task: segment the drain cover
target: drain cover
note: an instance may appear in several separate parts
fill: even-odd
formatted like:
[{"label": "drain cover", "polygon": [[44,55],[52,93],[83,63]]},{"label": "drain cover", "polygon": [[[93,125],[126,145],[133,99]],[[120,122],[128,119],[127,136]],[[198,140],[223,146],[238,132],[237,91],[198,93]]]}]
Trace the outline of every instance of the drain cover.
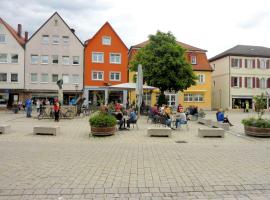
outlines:
[{"label": "drain cover", "polygon": [[178,141],[174,141],[177,143],[188,143],[186,141],[180,140]]}]

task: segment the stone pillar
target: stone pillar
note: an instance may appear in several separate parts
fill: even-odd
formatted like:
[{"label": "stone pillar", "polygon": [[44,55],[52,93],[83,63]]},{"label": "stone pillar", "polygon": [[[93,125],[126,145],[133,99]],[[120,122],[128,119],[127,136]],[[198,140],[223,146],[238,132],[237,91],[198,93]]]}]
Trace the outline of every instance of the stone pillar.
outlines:
[{"label": "stone pillar", "polygon": [[107,87],[105,90],[105,105],[108,105],[109,95],[109,91]]},{"label": "stone pillar", "polygon": [[127,98],[127,90],[123,90],[123,104],[124,108],[126,108]]}]

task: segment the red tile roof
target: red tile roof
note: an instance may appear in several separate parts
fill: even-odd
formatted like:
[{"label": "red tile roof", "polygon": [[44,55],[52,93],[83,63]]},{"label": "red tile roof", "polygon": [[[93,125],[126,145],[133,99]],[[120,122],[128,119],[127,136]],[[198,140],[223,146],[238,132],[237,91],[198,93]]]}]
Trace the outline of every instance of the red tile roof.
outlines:
[{"label": "red tile roof", "polygon": [[22,37],[18,36],[17,31],[15,30],[7,23],[1,18],[0,19],[0,24],[3,24],[8,30],[12,35],[18,42],[22,47],[25,43],[25,41],[24,37]]}]

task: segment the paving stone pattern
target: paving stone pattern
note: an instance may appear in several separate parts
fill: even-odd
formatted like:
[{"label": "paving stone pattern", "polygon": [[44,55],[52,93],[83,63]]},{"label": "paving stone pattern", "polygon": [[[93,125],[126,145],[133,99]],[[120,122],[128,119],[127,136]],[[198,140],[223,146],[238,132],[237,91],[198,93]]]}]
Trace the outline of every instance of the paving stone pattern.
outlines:
[{"label": "paving stone pattern", "polygon": [[[230,132],[226,132],[225,138],[198,138],[197,129],[204,126],[191,121],[189,131],[184,128],[173,132],[172,137],[147,137],[147,127],[152,125],[146,123],[146,117],[142,117],[139,121],[139,130],[135,128],[128,131],[121,131],[110,137],[97,137],[89,136],[90,129],[87,118],[81,118],[70,120],[62,120],[58,123],[49,120],[26,119],[24,114],[0,113],[0,123],[9,123],[13,126],[10,134],[0,134],[0,200],[19,199],[52,199],[56,200],[79,199],[229,199],[270,199],[270,138],[256,138],[244,136],[242,126],[240,122],[242,118],[249,116],[256,115],[256,113],[245,113],[230,112],[229,117],[234,125]],[[33,135],[33,126],[38,125],[57,125],[61,126],[61,132],[58,136]],[[215,112],[208,112],[207,117],[215,119]],[[176,143],[176,141],[185,141],[188,143]]]}]

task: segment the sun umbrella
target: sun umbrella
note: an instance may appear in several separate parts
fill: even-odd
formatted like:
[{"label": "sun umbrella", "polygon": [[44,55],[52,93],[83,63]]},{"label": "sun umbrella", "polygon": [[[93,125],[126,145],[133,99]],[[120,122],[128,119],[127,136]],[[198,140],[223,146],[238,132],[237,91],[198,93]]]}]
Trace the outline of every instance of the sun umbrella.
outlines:
[{"label": "sun umbrella", "polygon": [[143,76],[142,65],[140,64],[139,63],[137,73],[136,88],[136,95],[138,111],[138,115],[140,115],[140,108],[142,103],[143,91]]}]

